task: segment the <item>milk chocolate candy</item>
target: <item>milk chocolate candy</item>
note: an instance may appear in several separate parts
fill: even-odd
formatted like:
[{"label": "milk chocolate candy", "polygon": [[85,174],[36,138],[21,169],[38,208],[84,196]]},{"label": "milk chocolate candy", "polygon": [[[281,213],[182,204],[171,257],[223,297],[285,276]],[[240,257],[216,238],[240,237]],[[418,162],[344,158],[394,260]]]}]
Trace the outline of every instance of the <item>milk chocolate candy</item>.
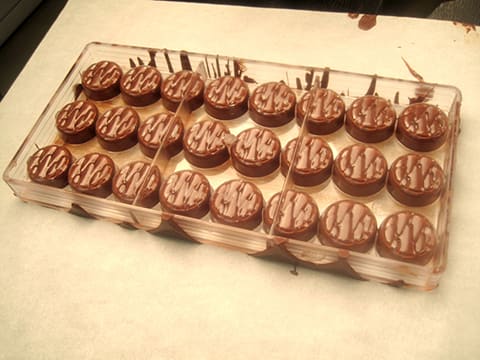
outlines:
[{"label": "milk chocolate candy", "polygon": [[162,78],[160,73],[156,68],[151,66],[141,65],[131,69],[122,76],[120,84],[122,97],[125,103],[132,106],[136,106],[140,107],[150,105],[159,99],[161,95],[161,86]]},{"label": "milk chocolate candy", "polygon": [[257,123],[263,126],[270,127],[279,127],[289,122],[294,118],[295,112],[296,98],[295,94],[287,85],[282,82],[270,82],[261,85],[254,90],[249,100],[249,113],[251,118]]},{"label": "milk chocolate candy", "polygon": [[303,123],[308,110],[308,106],[310,103],[310,112],[308,117],[306,126],[308,131],[313,134],[322,135],[330,134],[341,128],[343,126],[345,114],[345,103],[337,93],[329,89],[315,88],[303,95],[296,108],[296,118],[299,125]]},{"label": "milk chocolate candy", "polygon": [[249,90],[244,81],[237,77],[229,76],[223,76],[211,82],[207,87],[204,94],[204,104],[206,112],[213,117],[222,120],[230,120],[239,117],[248,111]]},{"label": "milk chocolate candy", "polygon": [[281,193],[277,193],[271,197],[263,211],[263,218],[265,231],[269,232],[272,226],[277,215],[276,225],[274,227],[273,233],[280,236],[306,241],[312,238],[317,233],[318,215],[318,209],[316,204],[312,197],[306,193],[293,190],[287,190],[283,196],[283,200],[280,204],[280,208],[277,210],[280,201]]},{"label": "milk chocolate candy", "polygon": [[27,171],[30,178],[34,182],[59,188],[62,188],[67,185],[67,174],[73,160],[70,152],[65,146],[50,145],[37,150],[27,161]]},{"label": "milk chocolate candy", "polygon": [[122,151],[134,146],[137,142],[137,130],[139,126],[140,119],[138,114],[132,107],[115,107],[105,112],[98,120],[96,124],[96,132],[98,141],[102,147],[110,151]]},{"label": "milk chocolate candy", "polygon": [[344,192],[350,195],[357,196],[367,196],[372,195],[378,192],[384,187],[387,174],[387,163],[381,152],[372,146],[361,144],[355,144],[345,148],[340,151],[335,160],[333,168],[333,174],[332,178],[335,184]]},{"label": "milk chocolate candy", "polygon": [[387,217],[380,226],[376,247],[378,253],[383,257],[416,264],[421,265],[425,265],[432,259],[437,242],[434,228],[427,218],[420,214],[409,211],[401,211]]},{"label": "milk chocolate candy", "polygon": [[98,153],[89,153],[75,161],[70,168],[68,174],[68,184],[75,190],[87,194],[103,198],[107,197],[111,194],[112,190],[111,186],[113,177],[115,173],[115,165],[112,159],[106,155]]},{"label": "milk chocolate candy", "polygon": [[446,140],[448,132],[448,119],[445,113],[436,106],[424,103],[419,103],[408,106],[399,116],[396,136],[400,142],[409,148],[416,151],[425,152],[434,150],[440,147]]},{"label": "milk chocolate candy", "polygon": [[445,177],[442,168],[434,159],[427,156],[411,153],[397,158],[392,164],[389,170],[387,182],[387,189],[396,200],[405,205],[410,206],[424,206],[433,203],[440,195],[445,183]]},{"label": "milk chocolate candy", "polygon": [[111,61],[100,61],[91,65],[83,72],[81,80],[82,80],[82,86],[86,96],[90,99],[100,101],[107,100],[116,96],[120,93],[120,81],[123,73],[119,65]]},{"label": "milk chocolate candy", "polygon": [[141,161],[135,161],[123,166],[115,175],[113,179],[112,186],[113,193],[120,201],[131,204],[135,202],[135,205],[139,205],[145,207],[151,207],[158,203],[159,199],[159,189],[161,182],[161,176],[160,171],[157,166],[148,164],[147,162]]},{"label": "milk chocolate candy", "polygon": [[138,141],[142,152],[148,157],[153,158],[162,142],[167,155],[171,157],[179,153],[182,149],[182,143],[184,131],[184,127],[180,118],[173,115],[173,113],[159,113],[148,117],[140,126],[138,130]]},{"label": "milk chocolate candy", "polygon": [[375,143],[383,141],[389,138],[394,132],[396,117],[396,112],[390,102],[378,96],[367,95],[359,98],[354,101],[349,108],[346,114],[345,123],[345,128],[350,135],[356,139],[366,143]]},{"label": "milk chocolate candy", "polygon": [[229,159],[229,155],[227,147],[224,141],[225,135],[230,133],[225,125],[218,121],[210,120],[205,120],[195,124],[186,131],[183,140],[184,155],[187,161],[196,167],[205,168],[211,168],[221,165]]},{"label": "milk chocolate candy", "polygon": [[172,173],[162,185],[160,189],[160,200],[163,210],[176,214],[197,218],[201,218],[207,214],[209,210],[209,203],[211,190],[207,178],[199,172],[186,170]]},{"label": "milk chocolate candy", "polygon": [[225,182],[216,189],[212,196],[210,203],[210,213],[213,220],[219,223],[230,225],[247,229],[254,229],[260,224],[262,220],[263,198],[262,194],[256,185],[248,181],[235,179]]},{"label": "milk chocolate candy", "polygon": [[377,225],[375,217],[369,208],[365,205],[361,203],[349,200],[342,200],[332,204],[325,209],[320,218],[319,231],[319,237],[322,244],[343,249],[361,252],[366,252],[373,246],[377,233]]},{"label": "milk chocolate candy", "polygon": [[[332,172],[333,154],[327,142],[316,136],[307,135],[302,139],[294,160],[291,174],[294,184],[301,186],[313,186],[321,184],[329,178]],[[286,176],[294,156],[294,152],[298,142],[298,137],[288,142],[281,154],[281,170],[283,175]]]},{"label": "milk chocolate candy", "polygon": [[242,174],[249,177],[262,177],[272,173],[278,168],[280,155],[281,145],[279,139],[271,130],[258,128],[251,128],[240,132],[231,147],[231,154],[232,164],[235,169]]},{"label": "milk chocolate candy", "polygon": [[86,142],[95,136],[95,126],[98,116],[98,110],[94,102],[81,100],[70,103],[64,106],[56,115],[56,126],[60,136],[66,143],[78,144]]},{"label": "milk chocolate candy", "polygon": [[175,112],[179,105],[183,98],[184,100],[184,104],[189,111],[193,111],[200,107],[203,103],[204,82],[198,73],[186,70],[182,70],[171,75],[163,82],[161,90],[163,105],[170,111]]}]

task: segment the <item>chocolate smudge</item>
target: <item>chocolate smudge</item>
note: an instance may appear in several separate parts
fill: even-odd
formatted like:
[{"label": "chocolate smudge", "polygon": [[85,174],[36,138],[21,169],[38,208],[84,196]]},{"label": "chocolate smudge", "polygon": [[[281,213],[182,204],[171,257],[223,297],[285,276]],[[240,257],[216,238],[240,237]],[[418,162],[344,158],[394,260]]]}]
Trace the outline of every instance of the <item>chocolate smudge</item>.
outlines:
[{"label": "chocolate smudge", "polygon": [[237,60],[234,60],[234,76],[237,77],[241,77],[241,76],[246,70],[246,68],[241,61]]},{"label": "chocolate smudge", "polygon": [[471,31],[475,31],[476,33],[476,26],[473,24],[461,22],[452,21],[455,26],[459,25],[463,26],[467,34]]},{"label": "chocolate smudge", "polygon": [[181,53],[180,51],[180,58],[182,69],[183,70],[187,70],[192,71],[192,68],[189,57],[188,58],[188,53],[182,51]]},{"label": "chocolate smudge", "polygon": [[305,90],[309,91],[312,87],[312,85],[314,77],[314,69],[311,69],[310,71],[305,74],[305,81],[306,83]]},{"label": "chocolate smudge", "polygon": [[424,85],[417,87],[415,90],[415,97],[409,97],[409,104],[419,103],[424,102],[429,100],[433,97],[434,89],[433,87],[425,86]]},{"label": "chocolate smudge", "polygon": [[329,79],[329,75],[330,69],[327,67],[323,70],[321,82],[320,85],[320,87],[325,89],[326,88],[328,87]]},{"label": "chocolate smudge", "polygon": [[137,59],[139,66],[143,66],[144,64],[143,60],[139,57],[137,55]]},{"label": "chocolate smudge", "polygon": [[219,61],[219,57],[220,56],[216,55],[216,65],[218,77],[222,76],[221,75],[221,70]]},{"label": "chocolate smudge", "polygon": [[228,57],[227,62],[225,66],[226,70],[224,74],[225,75],[231,76],[229,75],[231,75],[230,64],[230,60]]},{"label": "chocolate smudge", "polygon": [[404,57],[401,57],[404,63],[413,77],[415,77],[418,81],[423,82],[424,80],[424,79],[419,73],[415,71],[405,59]]},{"label": "chocolate smudge", "polygon": [[298,90],[302,90],[302,86],[301,79],[297,77],[296,80],[296,86]]},{"label": "chocolate smudge", "polygon": [[131,68],[135,68],[136,66],[136,65],[133,59],[129,58],[129,63]]},{"label": "chocolate smudge", "polygon": [[394,99],[394,104],[399,104],[399,92],[398,90],[395,94]]},{"label": "chocolate smudge", "polygon": [[377,76],[378,75],[373,75],[372,79],[365,95],[374,95],[376,86]]},{"label": "chocolate smudge", "polygon": [[359,17],[359,13],[349,13],[347,14],[349,18],[353,19],[357,19]]},{"label": "chocolate smudge", "polygon": [[169,72],[172,73],[174,72],[173,65],[172,67],[171,61],[169,55],[167,51],[166,52],[165,50],[164,55],[167,65]]},{"label": "chocolate smudge", "polygon": [[371,29],[376,25],[376,21],[377,15],[365,14],[359,19],[358,26],[361,30],[367,31]]},{"label": "chocolate smudge", "polygon": [[246,83],[255,83],[256,85],[257,81],[256,80],[246,75],[245,76],[244,74],[243,79]]},{"label": "chocolate smudge", "polygon": [[83,90],[83,87],[81,83],[79,83],[74,86],[74,99],[77,100],[81,94]]},{"label": "chocolate smudge", "polygon": [[148,64],[148,65],[153,67],[157,67],[155,59],[156,55],[156,51],[154,50],[148,50],[150,60]]},{"label": "chocolate smudge", "polygon": [[211,78],[211,75],[210,68],[208,64],[208,60],[206,55],[205,54],[204,63],[206,66],[208,77]]}]

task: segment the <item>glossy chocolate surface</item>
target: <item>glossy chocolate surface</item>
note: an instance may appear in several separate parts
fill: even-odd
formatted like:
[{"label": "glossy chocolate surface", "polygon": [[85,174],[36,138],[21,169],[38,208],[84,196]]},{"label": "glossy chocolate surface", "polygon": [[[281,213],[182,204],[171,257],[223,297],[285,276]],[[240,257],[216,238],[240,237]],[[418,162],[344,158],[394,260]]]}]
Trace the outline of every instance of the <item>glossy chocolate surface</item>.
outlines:
[{"label": "glossy chocolate surface", "polygon": [[[317,136],[306,135],[303,139],[298,149],[296,158],[293,166],[291,175],[294,183],[300,186],[313,186],[321,184],[329,178],[332,172],[333,154],[327,142]],[[295,138],[288,142],[281,154],[281,170],[283,175],[286,176],[293,159],[295,149],[299,138]]]},{"label": "glossy chocolate surface", "polygon": [[446,141],[448,130],[448,119],[445,113],[436,106],[423,103],[418,103],[409,106],[403,111],[399,117],[396,135],[399,141],[410,149],[423,152],[430,151],[437,149]]},{"label": "glossy chocolate surface", "polygon": [[280,140],[271,130],[258,128],[250,128],[239,133],[231,148],[232,165],[237,171],[246,176],[253,177],[261,177],[272,173],[278,168],[281,148]]},{"label": "glossy chocolate surface", "polygon": [[427,264],[432,258],[436,245],[436,239],[435,230],[427,218],[420,214],[408,211],[403,211],[391,215],[384,220],[380,227],[376,247],[377,251],[381,256],[397,260],[423,265]]},{"label": "glossy chocolate surface", "polygon": [[432,203],[439,197],[445,182],[445,177],[442,168],[434,159],[427,156],[412,153],[397,158],[392,164],[389,171],[387,183],[387,187],[392,196],[401,203],[410,206],[424,206]]},{"label": "glossy chocolate surface", "polygon": [[237,77],[229,76],[223,76],[211,82],[206,88],[204,96],[204,101],[205,111],[210,115],[215,118],[223,120],[228,120],[236,118],[247,112],[248,108],[249,90],[244,81]]},{"label": "glossy chocolate surface", "polygon": [[348,194],[355,196],[367,196],[372,195],[378,192],[384,187],[387,174],[387,164],[386,160],[380,151],[372,146],[361,144],[354,144],[341,150],[334,162],[332,178],[336,185],[343,191]]},{"label": "glossy chocolate surface", "polygon": [[64,106],[56,115],[56,126],[60,136],[66,143],[78,144],[86,142],[95,136],[95,126],[98,116],[98,110],[94,103],[90,101],[75,101]]},{"label": "glossy chocolate surface", "polygon": [[159,200],[159,189],[161,182],[161,176],[160,171],[157,166],[148,164],[147,162],[141,161],[135,161],[124,166],[116,173],[113,179],[112,186],[113,193],[120,201],[131,204],[135,202],[135,204],[145,207],[153,207]]},{"label": "glossy chocolate surface", "polygon": [[217,188],[213,194],[210,203],[210,213],[213,220],[220,223],[248,229],[254,229],[260,224],[262,220],[263,198],[262,194],[256,185],[250,182],[242,180],[231,180],[224,183]]},{"label": "glossy chocolate surface", "polygon": [[296,107],[296,118],[299,125],[303,123],[308,109],[307,108],[310,103],[311,109],[306,125],[308,132],[319,135],[323,135],[332,133],[339,129],[343,126],[345,114],[345,103],[337,93],[329,89],[315,88],[304,94]]},{"label": "glossy chocolate surface", "polygon": [[253,92],[249,100],[249,112],[251,119],[263,126],[270,127],[279,127],[289,122],[294,118],[295,112],[296,98],[295,94],[288,86],[281,82],[270,82],[258,86]]},{"label": "glossy chocolate surface", "polygon": [[162,78],[160,72],[155,68],[151,66],[142,65],[133,68],[123,75],[121,79],[121,89],[122,97],[126,104],[133,106],[145,106],[151,104],[159,99],[161,95],[161,86]]},{"label": "glossy chocolate surface", "polygon": [[317,233],[318,215],[318,209],[316,204],[312,197],[306,193],[293,190],[287,190],[284,195],[280,209],[277,211],[281,193],[277,193],[270,198],[263,212],[263,217],[265,229],[268,233],[273,224],[275,216],[279,217],[273,231],[274,234],[299,240],[306,241],[310,239]]},{"label": "glossy chocolate surface", "polygon": [[73,159],[71,153],[66,147],[55,145],[50,145],[37,150],[27,161],[27,171],[30,178],[34,182],[59,188],[62,188],[68,184],[67,175]]},{"label": "glossy chocolate surface", "polygon": [[[169,157],[171,157],[179,153],[182,149],[182,142],[184,131],[183,123],[180,118],[175,117],[173,113],[160,113],[148,117],[140,126],[138,130],[138,141],[142,152],[152,159],[163,141],[163,147]],[[169,132],[167,137],[167,131]]]},{"label": "glossy chocolate surface", "polygon": [[219,121],[209,120],[205,120],[196,123],[186,131],[183,141],[184,155],[187,161],[193,165],[202,168],[210,168],[218,166],[222,164],[228,160],[229,156],[228,150],[224,140],[226,134],[230,134],[228,128]]},{"label": "glossy chocolate surface", "polygon": [[345,123],[345,128],[350,135],[358,140],[367,143],[374,143],[383,141],[389,138],[394,132],[396,117],[396,112],[390,102],[380,97],[371,95],[367,95],[359,98],[354,101],[349,108],[346,114]]},{"label": "glossy chocolate surface", "polygon": [[186,70],[182,70],[171,75],[163,82],[161,89],[163,104],[168,110],[175,112],[177,109],[182,99],[184,98],[184,103],[190,111],[197,110],[203,103],[204,82],[198,73]]},{"label": "glossy chocolate surface", "polygon": [[90,153],[76,160],[72,165],[68,173],[68,183],[74,190],[99,197],[105,198],[111,194],[112,190],[111,186],[113,177],[115,173],[115,165],[112,159],[106,155],[98,153]]},{"label": "glossy chocolate surface", "polygon": [[207,178],[199,172],[185,170],[171,174],[162,185],[160,191],[160,201],[163,208],[166,211],[181,215],[197,218],[201,218],[207,214],[209,210],[209,203],[211,190]]},{"label": "glossy chocolate surface", "polygon": [[140,119],[138,114],[132,107],[116,107],[105,112],[98,120],[96,124],[96,132],[98,141],[102,147],[110,151],[120,151],[125,150],[133,146],[137,143],[137,130],[139,126]]},{"label": "glossy chocolate surface", "polygon": [[322,214],[320,218],[319,231],[319,237],[322,244],[330,246],[354,251],[365,252],[369,250],[373,245],[377,234],[377,223],[374,215],[368,207],[361,203],[349,200],[341,200],[330,205]]},{"label": "glossy chocolate surface", "polygon": [[119,65],[111,61],[100,61],[89,66],[82,75],[82,85],[86,96],[90,99],[100,101],[109,99],[114,97],[120,93],[120,80],[123,74],[123,73]]}]

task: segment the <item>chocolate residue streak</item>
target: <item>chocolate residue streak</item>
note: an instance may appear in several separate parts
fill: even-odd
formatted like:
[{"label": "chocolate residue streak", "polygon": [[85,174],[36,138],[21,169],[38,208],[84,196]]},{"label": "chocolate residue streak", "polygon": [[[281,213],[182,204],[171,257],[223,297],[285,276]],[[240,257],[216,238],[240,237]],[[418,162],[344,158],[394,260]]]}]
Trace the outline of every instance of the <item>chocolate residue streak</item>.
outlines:
[{"label": "chocolate residue streak", "polygon": [[208,77],[211,78],[211,74],[210,69],[208,64],[208,60],[206,55],[205,54],[204,63],[207,70]]},{"label": "chocolate residue streak", "polygon": [[298,90],[302,90],[302,86],[301,79],[297,77],[296,80],[296,86]]},{"label": "chocolate residue streak", "polygon": [[314,77],[314,71],[312,68],[310,71],[305,74],[305,81],[306,83],[305,90],[308,90],[306,91],[311,90]]},{"label": "chocolate residue streak", "polygon": [[291,270],[290,271],[291,274],[297,276],[300,274],[297,272],[297,265],[294,265],[293,269]]},{"label": "chocolate residue streak", "polygon": [[214,75],[214,78],[217,78],[217,73],[215,69],[214,64],[211,64]]},{"label": "chocolate residue streak", "polygon": [[348,13],[348,17],[352,19],[355,19],[359,17],[359,13]]},{"label": "chocolate residue streak", "polygon": [[320,86],[322,88],[326,89],[328,87],[329,79],[329,73],[330,69],[328,67],[326,68],[325,68],[323,72],[321,81]]},{"label": "chocolate residue streak", "polygon": [[144,64],[143,60],[139,57],[137,55],[137,60],[139,65],[144,65]]},{"label": "chocolate residue streak", "polygon": [[216,68],[217,70],[216,75],[217,73],[219,78],[221,75],[221,70],[219,61],[219,57],[220,56],[216,55],[216,60],[215,58],[216,64]]},{"label": "chocolate residue streak", "polygon": [[371,29],[376,25],[376,21],[377,15],[365,14],[360,19],[358,23],[358,27],[362,30],[367,31]]},{"label": "chocolate residue streak", "polygon": [[227,64],[225,66],[226,70],[224,74],[225,75],[231,76],[229,75],[231,75],[230,64],[230,59],[227,59]]},{"label": "chocolate residue streak", "polygon": [[150,59],[150,60],[148,64],[148,65],[153,67],[157,67],[155,59],[156,53],[156,51],[154,50],[150,50],[148,51]]},{"label": "chocolate residue streak", "polygon": [[394,104],[399,104],[399,94],[398,90],[395,94],[394,99]]},{"label": "chocolate residue streak", "polygon": [[247,76],[248,75],[244,75],[243,78],[243,80],[247,83],[257,83],[257,81],[256,80],[252,78]]},{"label": "chocolate residue streak", "polygon": [[434,89],[433,87],[424,86],[422,85],[415,89],[415,95],[417,96],[413,97],[414,98],[409,97],[409,104],[420,103],[429,100],[433,97]]},{"label": "chocolate residue streak", "polygon": [[423,82],[424,80],[424,78],[412,68],[406,60],[402,57],[403,62],[404,62],[412,76],[414,76],[418,81]]},{"label": "chocolate residue streak", "polygon": [[77,100],[81,94],[83,90],[83,88],[82,84],[79,83],[74,86],[74,99]]},{"label": "chocolate residue streak", "polygon": [[129,58],[129,63],[131,68],[137,67],[136,66],[136,65],[133,59]]},{"label": "chocolate residue streak", "polygon": [[181,65],[183,70],[187,70],[192,71],[192,67],[187,53],[186,52],[182,52],[180,53],[180,57]]},{"label": "chocolate residue streak", "polygon": [[375,92],[377,76],[375,74],[372,78],[370,85],[365,95],[373,95]]},{"label": "chocolate residue streak", "polygon": [[245,66],[242,62],[238,60],[234,60],[234,76],[237,77],[241,77],[244,72],[246,71],[246,67]]},{"label": "chocolate residue streak", "polygon": [[453,23],[455,26],[459,25],[463,26],[467,34],[471,31],[476,31],[476,26],[473,24],[466,23],[453,21]]},{"label": "chocolate residue streak", "polygon": [[173,65],[172,67],[171,61],[169,55],[167,51],[166,52],[165,50],[164,55],[167,65],[169,72],[172,73],[174,72]]}]

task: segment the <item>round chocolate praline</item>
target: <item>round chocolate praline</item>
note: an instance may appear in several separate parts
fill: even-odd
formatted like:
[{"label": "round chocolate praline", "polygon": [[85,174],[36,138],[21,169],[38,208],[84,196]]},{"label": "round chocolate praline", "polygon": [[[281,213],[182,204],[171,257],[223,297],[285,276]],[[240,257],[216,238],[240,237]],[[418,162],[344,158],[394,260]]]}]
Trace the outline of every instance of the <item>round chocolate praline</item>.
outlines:
[{"label": "round chocolate praline", "polygon": [[186,105],[189,111],[193,111],[200,107],[203,103],[204,82],[198,73],[186,70],[182,70],[171,75],[163,82],[161,89],[163,104],[168,110],[175,112],[183,98],[184,100],[184,105]]},{"label": "round chocolate praline", "polygon": [[445,113],[436,106],[423,103],[418,103],[408,106],[399,116],[396,134],[399,141],[404,145],[413,150],[423,152],[431,151],[437,149],[446,141],[448,130],[448,119]]},{"label": "round chocolate praline", "polygon": [[420,214],[409,211],[401,211],[387,217],[383,222],[380,227],[376,244],[376,249],[380,256],[393,259],[425,266],[433,256],[436,245],[436,240],[435,229],[426,217]]},{"label": "round chocolate praline", "polygon": [[151,66],[142,65],[133,68],[123,75],[121,79],[120,85],[122,97],[125,103],[132,106],[138,106],[138,107],[150,105],[159,99],[161,95],[161,86],[162,78],[160,73],[156,68]]},{"label": "round chocolate praline", "polygon": [[395,126],[396,114],[395,110],[390,102],[381,97],[370,95],[366,95],[355,100],[350,106],[346,114],[345,123],[345,128],[350,135],[356,139],[366,143],[375,143],[383,141],[387,139],[393,134]]},{"label": "round chocolate praline", "polygon": [[[172,157],[179,153],[182,149],[182,142],[184,131],[183,123],[179,117],[177,117],[172,113],[159,113],[148,117],[140,126],[138,130],[138,141],[142,152],[148,157],[153,158],[158,150],[161,143],[163,143],[163,147],[169,157]],[[167,131],[169,132],[167,137]]]},{"label": "round chocolate praline", "polygon": [[210,213],[213,220],[220,223],[239,227],[247,229],[254,229],[260,224],[262,220],[263,198],[262,194],[256,185],[248,181],[235,179],[228,181],[219,186],[214,192],[210,201]]},{"label": "round chocolate praline", "polygon": [[304,94],[296,108],[296,116],[297,122],[300,126],[305,118],[308,105],[311,104],[311,110],[306,125],[308,132],[319,135],[331,134],[343,126],[345,113],[345,104],[341,97],[335,92],[329,89],[315,88]]},{"label": "round chocolate praline", "polygon": [[104,198],[108,197],[112,192],[111,184],[115,173],[115,165],[112,159],[106,155],[98,153],[89,153],[75,161],[70,168],[68,174],[68,183],[74,190],[91,195]]},{"label": "round chocolate praline", "polygon": [[183,140],[184,155],[186,160],[194,166],[202,168],[211,168],[221,165],[229,159],[229,153],[224,140],[225,135],[229,134],[229,130],[225,125],[218,121],[210,120],[206,120],[196,123],[186,131]]},{"label": "round chocolate praline", "polygon": [[428,205],[434,202],[440,195],[445,183],[445,177],[442,169],[438,163],[433,159],[427,156],[411,153],[397,158],[392,164],[389,170],[387,182],[387,188],[390,193],[396,200],[405,205],[415,207]]},{"label": "round chocolate praline", "polygon": [[162,185],[160,189],[160,200],[163,210],[176,214],[197,218],[201,218],[207,214],[209,210],[210,191],[210,185],[206,177],[202,174],[198,172],[187,170],[172,173]]},{"label": "round chocolate praline", "polygon": [[244,81],[237,77],[227,76],[223,76],[211,82],[206,88],[204,95],[204,104],[206,112],[213,117],[222,120],[230,120],[239,117],[248,111],[248,107],[249,91],[248,87]]},{"label": "round chocolate praline", "polygon": [[369,196],[378,192],[385,186],[385,182],[388,170],[387,167],[387,161],[379,150],[372,146],[361,144],[354,144],[341,150],[334,162],[332,178],[339,189],[348,194],[355,196]]},{"label": "round chocolate praline", "polygon": [[59,188],[65,187],[68,183],[67,174],[73,160],[71,153],[65,146],[50,145],[37,150],[27,161],[27,171],[30,178],[34,182]]},{"label": "round chocolate praline", "polygon": [[279,162],[281,147],[280,141],[276,135],[269,129],[251,128],[240,132],[231,147],[231,152],[232,164],[235,169],[242,174],[249,177],[262,177],[273,173],[279,166]]},{"label": "round chocolate praline", "polygon": [[257,123],[263,126],[270,127],[278,127],[288,123],[294,118],[295,112],[296,98],[295,94],[287,85],[282,82],[270,82],[261,85],[256,88],[249,99],[249,113],[251,118]]},{"label": "round chocolate praline", "polygon": [[343,249],[361,252],[367,252],[373,246],[377,233],[377,223],[374,215],[368,207],[361,203],[349,200],[342,200],[332,204],[324,211],[320,217],[319,230],[319,238],[322,244]]},{"label": "round chocolate praline", "polygon": [[113,179],[112,186],[113,193],[120,201],[131,204],[135,201],[135,205],[138,205],[150,208],[159,202],[159,189],[161,181],[161,176],[160,171],[157,166],[153,165],[153,166],[143,161],[135,161],[124,166],[116,173]]},{"label": "round chocolate praline", "polygon": [[[291,172],[292,179],[295,184],[301,186],[313,186],[321,184],[329,178],[332,172],[333,154],[327,142],[317,136],[306,135],[302,140]],[[282,152],[281,157],[281,171],[285,177],[291,165],[294,152],[298,141],[298,137],[289,141]]]},{"label": "round chocolate praline", "polygon": [[98,120],[96,124],[96,132],[98,141],[102,147],[110,151],[122,151],[134,146],[137,142],[137,130],[139,126],[140,120],[138,113],[132,107],[115,107],[105,112]]},{"label": "round chocolate praline", "polygon": [[313,237],[317,232],[318,216],[318,208],[313,198],[306,193],[293,190],[287,190],[283,197],[281,208],[277,211],[278,204],[280,200],[281,192],[277,193],[271,197],[263,211],[263,218],[265,231],[269,232],[273,224],[275,215],[278,217],[273,233],[277,235],[298,240],[307,241]]},{"label": "round chocolate praline", "polygon": [[91,139],[95,136],[95,126],[98,116],[98,110],[93,102],[80,100],[67,104],[60,110],[56,116],[56,126],[61,138],[67,143],[78,144],[83,143]]},{"label": "round chocolate praline", "polygon": [[107,100],[116,96],[120,93],[120,80],[123,74],[123,73],[119,65],[111,61],[100,61],[89,66],[82,74],[82,86],[86,96],[90,99],[100,101]]}]

